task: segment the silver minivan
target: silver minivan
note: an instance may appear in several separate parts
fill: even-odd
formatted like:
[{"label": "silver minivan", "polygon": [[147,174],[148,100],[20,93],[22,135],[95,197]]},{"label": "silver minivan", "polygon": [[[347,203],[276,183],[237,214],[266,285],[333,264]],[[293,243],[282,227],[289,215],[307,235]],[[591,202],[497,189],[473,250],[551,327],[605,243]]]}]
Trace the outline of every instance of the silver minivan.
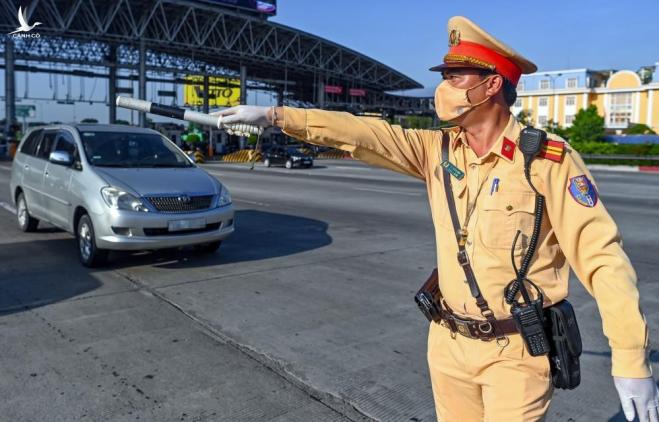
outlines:
[{"label": "silver minivan", "polygon": [[22,139],[13,162],[10,185],[13,201],[16,207],[18,224],[23,231],[35,231],[39,221],[45,221],[75,235],[81,263],[86,266],[101,266],[106,260],[109,250],[148,250],[195,245],[203,252],[214,252],[234,230],[234,212],[229,192],[219,181],[194,164],[176,145],[159,133],[153,130],[121,125],[77,124],[48,126],[33,129]]}]

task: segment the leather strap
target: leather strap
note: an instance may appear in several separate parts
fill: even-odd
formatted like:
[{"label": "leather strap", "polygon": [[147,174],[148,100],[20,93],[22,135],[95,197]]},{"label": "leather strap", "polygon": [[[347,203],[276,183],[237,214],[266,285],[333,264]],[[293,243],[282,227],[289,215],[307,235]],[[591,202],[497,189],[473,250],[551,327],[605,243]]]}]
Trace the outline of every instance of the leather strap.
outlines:
[{"label": "leather strap", "polygon": [[[465,248],[461,241],[461,230],[453,193],[451,181],[452,176],[443,165],[444,173],[442,178],[448,206],[458,247],[457,259],[462,267],[472,295],[476,299],[476,303],[480,310],[482,315],[490,322],[495,329],[496,338],[502,338],[504,333],[497,329],[497,321],[487,302],[481,293],[474,273],[469,261],[469,257]],[[441,150],[441,158],[442,162],[449,162],[449,150],[450,138],[448,132],[443,131]]]},{"label": "leather strap", "polygon": [[441,323],[445,325],[451,332],[460,334],[468,338],[477,339],[484,341],[490,341],[502,335],[515,334],[519,332],[516,322],[511,318],[500,320],[476,320],[467,318],[463,318],[453,314],[450,310],[442,309],[441,314]]}]

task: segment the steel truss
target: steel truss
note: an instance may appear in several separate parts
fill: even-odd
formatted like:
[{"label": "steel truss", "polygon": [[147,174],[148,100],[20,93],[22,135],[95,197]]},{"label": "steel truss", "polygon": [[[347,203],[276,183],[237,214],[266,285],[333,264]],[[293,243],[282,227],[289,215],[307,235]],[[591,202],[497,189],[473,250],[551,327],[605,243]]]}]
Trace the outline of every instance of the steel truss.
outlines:
[{"label": "steel truss", "polygon": [[[240,66],[246,66],[250,80],[269,82],[281,90],[285,89],[295,98],[306,103],[315,102],[320,82],[367,89],[368,98],[358,100],[366,104],[377,104],[402,110],[407,105],[399,97],[387,95],[384,91],[420,88],[420,84],[392,68],[352,50],[316,36],[260,18],[206,3],[176,0],[33,0],[28,9],[28,22],[43,22],[35,30],[42,36],[35,38],[15,39],[15,60],[53,62],[139,69],[139,43],[142,39],[147,49],[146,69],[184,74],[191,73],[238,77]],[[5,34],[15,29],[18,23],[15,0],[0,0],[0,33]],[[356,100],[347,97],[330,103],[352,104]],[[417,112],[422,102],[412,99],[409,105]],[[287,86],[286,81],[296,82]]]}]

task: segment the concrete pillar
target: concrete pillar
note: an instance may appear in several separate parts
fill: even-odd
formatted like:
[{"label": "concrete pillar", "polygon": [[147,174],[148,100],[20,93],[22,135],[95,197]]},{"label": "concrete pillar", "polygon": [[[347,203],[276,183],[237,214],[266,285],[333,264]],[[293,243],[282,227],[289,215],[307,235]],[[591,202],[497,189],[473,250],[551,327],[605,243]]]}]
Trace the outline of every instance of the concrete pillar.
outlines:
[{"label": "concrete pillar", "polygon": [[324,79],[321,75],[319,78],[317,87],[318,87],[317,95],[318,101],[318,107],[322,109],[325,107],[325,84]]},{"label": "concrete pillar", "polygon": [[247,79],[247,73],[246,66],[242,65],[240,67],[240,104],[242,105],[246,104],[247,94],[247,89],[246,85]]},{"label": "concrete pillar", "polygon": [[109,71],[108,86],[109,108],[109,124],[116,124],[116,91],[117,79],[116,56],[116,45],[110,45],[110,52],[108,58],[109,63],[110,61]]},{"label": "concrete pillar", "polygon": [[209,77],[206,73],[203,77],[203,90],[204,94],[203,101],[203,113],[209,114]]},{"label": "concrete pillar", "polygon": [[[138,97],[141,99],[146,99],[146,48],[145,44],[144,39],[140,39],[139,50],[139,70]],[[146,113],[140,111],[139,116],[139,126],[146,127]]]},{"label": "concrete pillar", "polygon": [[15,119],[15,82],[14,59],[14,45],[11,36],[6,36],[5,47],[5,100],[6,104],[5,115],[6,119],[5,132],[5,139],[9,139],[12,134],[10,128]]}]

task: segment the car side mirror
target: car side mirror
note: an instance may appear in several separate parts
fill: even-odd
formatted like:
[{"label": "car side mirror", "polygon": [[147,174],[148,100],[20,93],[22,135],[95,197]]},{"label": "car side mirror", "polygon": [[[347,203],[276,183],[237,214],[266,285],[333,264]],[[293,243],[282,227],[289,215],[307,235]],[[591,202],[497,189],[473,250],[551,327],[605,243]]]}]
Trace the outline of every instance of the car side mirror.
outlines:
[{"label": "car side mirror", "polygon": [[49,157],[49,161],[55,164],[67,166],[71,166],[73,163],[73,158],[68,152],[64,151],[53,151]]}]

